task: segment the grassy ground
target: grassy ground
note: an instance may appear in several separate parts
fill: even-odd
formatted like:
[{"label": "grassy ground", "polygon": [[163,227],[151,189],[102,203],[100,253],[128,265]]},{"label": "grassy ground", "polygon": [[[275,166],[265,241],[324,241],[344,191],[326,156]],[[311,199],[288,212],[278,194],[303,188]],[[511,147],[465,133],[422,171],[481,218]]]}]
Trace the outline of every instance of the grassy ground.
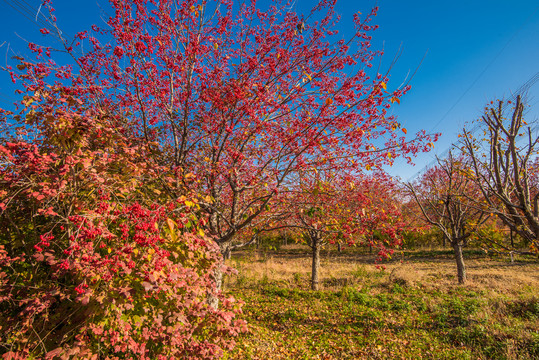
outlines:
[{"label": "grassy ground", "polygon": [[400,254],[382,272],[373,265],[372,256],[356,253],[349,249],[340,254],[323,252],[322,271],[323,290],[315,292],[309,290],[310,260],[306,249],[295,246],[283,249],[278,253],[258,254],[254,252],[237,253],[230,263],[239,273],[226,279],[226,290],[245,302],[243,318],[249,323],[249,333],[239,337],[235,350],[224,357],[231,359],[539,359],[539,264],[536,259],[519,257],[512,263],[507,258],[492,258],[479,251],[467,251],[468,283],[464,286],[456,285],[455,266],[450,252],[444,250],[407,252]]}]

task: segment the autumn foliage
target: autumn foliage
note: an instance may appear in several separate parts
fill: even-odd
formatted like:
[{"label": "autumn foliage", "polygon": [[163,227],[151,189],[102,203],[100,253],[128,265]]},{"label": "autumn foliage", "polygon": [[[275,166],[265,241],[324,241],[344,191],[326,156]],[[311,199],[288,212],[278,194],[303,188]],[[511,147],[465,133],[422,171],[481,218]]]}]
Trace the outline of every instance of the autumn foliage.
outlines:
[{"label": "autumn foliage", "polygon": [[[410,89],[407,85],[392,87],[388,73],[373,71],[373,63],[382,53],[369,48],[377,9],[364,16],[353,14],[354,33],[346,40],[339,36],[334,1],[322,0],[305,16],[292,12],[287,4],[276,1],[266,9],[224,0],[214,2],[198,1],[111,0],[112,13],[105,26],[78,33],[69,41],[57,26],[51,1],[43,2],[49,13],[51,28],[40,31],[46,36],[55,36],[62,48],[29,43],[30,57],[16,57],[16,66],[7,68],[22,98],[15,111],[2,111],[0,154],[0,209],[2,258],[0,323],[3,348],[12,358],[70,356],[105,358],[211,358],[219,355],[221,349],[234,345],[230,338],[243,328],[233,317],[240,309],[233,299],[224,299],[220,291],[222,276],[227,270],[219,255],[228,252],[233,240],[265,224],[272,211],[281,212],[280,195],[291,187],[298,174],[315,170],[358,173],[382,169],[400,155],[407,158],[430,148],[432,138],[421,131],[411,141],[388,109]],[[387,221],[373,199],[372,214],[350,209],[362,226]],[[361,193],[342,188],[343,201]],[[396,227],[388,226],[384,232],[396,239]],[[335,234],[354,232],[343,224]]]},{"label": "autumn foliage", "polygon": [[383,173],[372,175],[348,174],[341,172],[316,170],[302,173],[291,188],[279,198],[286,205],[281,207],[281,213],[274,211],[275,218],[273,226],[278,229],[288,229],[289,233],[295,233],[299,242],[305,243],[312,249],[312,290],[318,290],[318,277],[320,265],[320,252],[322,248],[336,244],[354,246],[365,246],[377,249],[377,262],[391,257],[395,248],[402,245],[402,233],[409,228],[401,215],[397,183]]},{"label": "autumn foliage", "polygon": [[[105,26],[78,33],[73,42],[65,39],[56,31],[70,60],[66,66],[52,60],[52,47],[31,44],[30,49],[37,58],[23,60],[11,75],[30,91],[49,92],[47,86],[54,86],[92,106],[97,111],[109,113],[130,129],[150,148],[156,142],[166,155],[160,157],[159,163],[183,168],[197,176],[196,185],[202,211],[209,217],[205,229],[225,252],[234,238],[258,220],[275,201],[277,194],[296,172],[315,167],[354,168],[360,171],[380,168],[400,156],[410,156],[428,148],[429,137],[422,131],[413,140],[405,139],[406,131],[387,110],[409,90],[409,86],[393,86],[387,73],[375,71],[373,64],[382,53],[371,48],[371,38],[376,26],[370,24],[378,9],[366,15],[353,14],[354,33],[346,39],[340,35],[334,1],[321,1],[305,16],[295,13],[284,3],[277,1],[264,10],[254,4],[234,4],[228,0],[212,2],[190,0],[180,1],[146,1],[111,1],[112,14]],[[47,96],[44,102],[58,101]]]},{"label": "autumn foliage", "polygon": [[[204,221],[199,215],[195,196],[187,189],[194,176],[154,163],[155,151],[140,142],[113,118],[97,113],[60,90],[55,96],[71,106],[62,108],[43,106],[42,97],[25,98],[25,107],[19,115],[9,114],[17,131],[25,133],[24,141],[4,138],[0,150],[1,233],[0,238],[0,319],[2,351],[10,358],[96,357],[175,358],[212,358],[234,343],[228,339],[242,328],[233,319],[239,308],[233,299],[224,299],[215,286],[212,275],[216,267],[220,266],[218,249],[200,228]],[[217,310],[208,306],[206,299],[210,293],[221,298],[221,308]],[[174,197],[165,194],[166,189],[175,189]]]}]

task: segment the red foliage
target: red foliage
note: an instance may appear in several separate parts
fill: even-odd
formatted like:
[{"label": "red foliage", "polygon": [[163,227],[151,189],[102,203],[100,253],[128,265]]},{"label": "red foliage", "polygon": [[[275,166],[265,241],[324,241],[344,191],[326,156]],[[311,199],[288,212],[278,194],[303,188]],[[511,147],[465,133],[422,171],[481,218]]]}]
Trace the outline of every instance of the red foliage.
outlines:
[{"label": "red foliage", "polygon": [[400,202],[397,198],[398,190],[396,184],[387,174],[379,172],[371,176],[354,176],[331,173],[314,172],[305,174],[299,182],[299,187],[291,192],[291,196],[286,196],[286,201],[288,212],[280,216],[284,222],[284,226],[298,228],[306,233],[317,232],[320,239],[331,243],[344,243],[350,245],[364,245],[378,249],[378,261],[393,255],[393,249],[402,245],[402,232],[407,228],[400,211]]},{"label": "red foliage", "polygon": [[[27,140],[8,141],[5,137],[0,144],[0,191],[1,196],[0,224],[3,231],[0,235],[0,320],[2,350],[8,358],[92,357],[179,358],[213,358],[234,344],[232,338],[244,326],[233,318],[240,308],[234,299],[225,299],[215,285],[213,274],[220,265],[218,247],[199,230],[203,221],[196,210],[195,197],[185,186],[193,177],[153,162],[153,151],[132,136],[128,137],[107,116],[100,116],[69,97],[73,104],[69,111],[35,105],[23,110],[32,121],[33,132],[26,131]],[[221,307],[218,311],[207,304],[210,295],[221,299]],[[16,115],[11,121],[24,129],[26,125]],[[161,195],[173,188],[176,196]]]},{"label": "red foliage", "polygon": [[[64,50],[74,61],[64,66],[51,59],[52,48],[29,43],[34,59],[22,59],[11,75],[25,94],[18,114],[2,113],[9,118],[1,147],[0,207],[2,226],[9,230],[0,236],[5,252],[2,280],[7,294],[1,324],[14,352],[40,356],[49,351],[84,351],[106,357],[213,357],[237,330],[232,302],[224,300],[220,311],[207,307],[204,297],[219,295],[211,275],[221,273],[215,262],[215,241],[224,249],[240,231],[254,224],[268,209],[279,206],[277,197],[299,172],[316,168],[338,171],[382,168],[400,155],[408,156],[428,148],[424,131],[408,142],[387,109],[409,90],[409,86],[388,90],[389,75],[370,71],[378,52],[370,50],[371,22],[377,8],[363,19],[354,14],[355,33],[349,40],[339,38],[333,1],[321,1],[305,19],[281,4],[262,11],[253,4],[233,8],[231,0],[213,2],[197,1],[112,0],[113,13],[106,28],[80,32],[70,42],[56,29]],[[53,10],[47,2],[53,23]]]},{"label": "red foliage", "polygon": [[64,106],[71,96],[93,105],[97,112],[104,109],[141,137],[146,144],[157,143],[168,155],[160,161],[187,169],[197,176],[202,210],[210,217],[205,229],[221,244],[230,242],[238,232],[250,225],[274,203],[274,197],[294,173],[314,167],[373,169],[392,163],[397,156],[409,156],[429,148],[425,143],[431,140],[422,132],[408,143],[395,120],[386,110],[409,90],[409,86],[390,88],[389,75],[372,71],[372,63],[381,53],[370,49],[371,34],[377,27],[369,24],[377,12],[376,8],[365,17],[353,16],[355,31],[349,39],[342,39],[338,33],[333,1],[322,1],[304,18],[279,2],[263,11],[252,4],[233,7],[232,1],[222,0],[212,4],[201,1],[111,1],[114,11],[107,28],[78,33],[74,42],[64,41],[64,49],[75,61],[68,66],[58,66],[48,58],[48,48],[33,45],[31,50],[38,56],[35,62],[26,61],[18,68],[25,73],[12,73],[29,89],[47,91],[47,82],[63,92],[61,96],[42,98],[50,106]]}]

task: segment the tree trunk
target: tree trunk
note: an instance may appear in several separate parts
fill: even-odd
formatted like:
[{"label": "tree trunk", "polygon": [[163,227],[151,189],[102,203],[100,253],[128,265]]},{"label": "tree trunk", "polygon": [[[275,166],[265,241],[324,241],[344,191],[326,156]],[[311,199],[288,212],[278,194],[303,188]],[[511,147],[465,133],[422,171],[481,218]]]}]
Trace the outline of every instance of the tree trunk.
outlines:
[{"label": "tree trunk", "polygon": [[466,280],[466,272],[463,255],[462,250],[462,245],[457,243],[455,244],[454,242],[453,246],[457,267],[457,271],[458,283],[460,284],[464,284]]},{"label": "tree trunk", "polygon": [[[223,273],[222,266],[224,266],[224,262],[226,258],[226,256],[230,256],[230,243],[223,243],[219,244],[220,252],[222,256],[219,258],[219,262],[215,269],[213,273],[213,278],[215,282],[215,288],[219,293],[222,289],[223,283]],[[219,305],[219,300],[217,296],[212,292],[208,293],[207,301],[208,305],[214,309],[217,309]]]},{"label": "tree trunk", "polygon": [[231,259],[231,251],[230,247],[229,247],[225,249],[223,255],[224,260],[228,260]]},{"label": "tree trunk", "polygon": [[316,237],[311,237],[312,245],[312,284],[311,288],[316,291],[319,290],[319,281],[320,259],[320,242],[318,238]]},{"label": "tree trunk", "polygon": [[342,247],[341,243],[338,243],[338,252],[342,252]]},{"label": "tree trunk", "polygon": [[[217,292],[220,292],[222,288],[223,282],[223,272],[221,266],[222,265],[224,264],[224,260],[222,260],[215,269],[213,275]],[[209,292],[211,293],[208,293],[207,302],[210,307],[214,309],[217,309],[219,305],[219,299],[213,292]]]}]

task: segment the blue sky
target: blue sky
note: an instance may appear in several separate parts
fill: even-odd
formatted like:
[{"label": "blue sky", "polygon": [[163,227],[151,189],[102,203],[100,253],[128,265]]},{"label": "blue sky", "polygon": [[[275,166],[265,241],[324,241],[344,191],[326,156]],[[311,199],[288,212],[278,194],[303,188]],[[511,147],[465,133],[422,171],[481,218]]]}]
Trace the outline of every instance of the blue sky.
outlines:
[{"label": "blue sky", "polygon": [[[389,66],[401,46],[402,53],[391,73],[390,87],[398,85],[418,68],[414,77],[411,81],[412,89],[392,111],[411,134],[420,129],[442,133],[442,137],[435,147],[436,152],[444,152],[453,141],[466,122],[479,117],[485,104],[491,100],[509,96],[539,71],[539,3],[535,0],[480,0],[427,1],[423,0],[391,0],[367,1],[339,0],[336,9],[342,16],[340,28],[344,36],[352,31],[352,15],[358,11],[366,14],[373,5],[381,7],[374,23],[381,27],[374,33],[373,46],[378,49],[384,48],[385,54],[382,60],[382,68]],[[37,42],[41,35],[37,30],[42,27],[34,22],[40,0],[0,0],[0,62],[5,65],[5,57],[13,55],[13,51],[23,53],[25,46],[23,38]],[[107,8],[105,0],[55,0],[60,27],[68,34],[88,28],[93,23],[102,23],[100,7]],[[398,161],[389,171],[405,180],[412,176],[432,160],[434,152],[417,158],[415,168]],[[15,99],[12,88],[7,84],[8,78],[3,74],[0,78],[0,106],[6,106]],[[531,108],[528,117],[537,118],[539,113],[539,82],[531,88],[529,95]],[[296,0],[296,11],[305,12],[315,3],[311,0]],[[268,1],[258,1],[262,4]]]},{"label": "blue sky", "polygon": [[[424,129],[443,133],[442,137],[435,147],[436,152],[442,152],[450,146],[466,122],[478,118],[487,102],[509,96],[539,71],[539,1],[473,1],[400,1],[388,0],[379,2],[380,10],[378,18],[380,29],[377,39],[385,39],[387,62],[402,42],[404,52],[393,71],[393,80],[398,82],[409,70],[413,71],[427,51],[425,59],[411,82],[412,90],[393,111],[408,130]],[[390,171],[406,180],[434,158],[434,153],[416,159],[417,165],[414,169],[399,163]],[[539,115],[539,83],[530,90],[531,118]]]}]

